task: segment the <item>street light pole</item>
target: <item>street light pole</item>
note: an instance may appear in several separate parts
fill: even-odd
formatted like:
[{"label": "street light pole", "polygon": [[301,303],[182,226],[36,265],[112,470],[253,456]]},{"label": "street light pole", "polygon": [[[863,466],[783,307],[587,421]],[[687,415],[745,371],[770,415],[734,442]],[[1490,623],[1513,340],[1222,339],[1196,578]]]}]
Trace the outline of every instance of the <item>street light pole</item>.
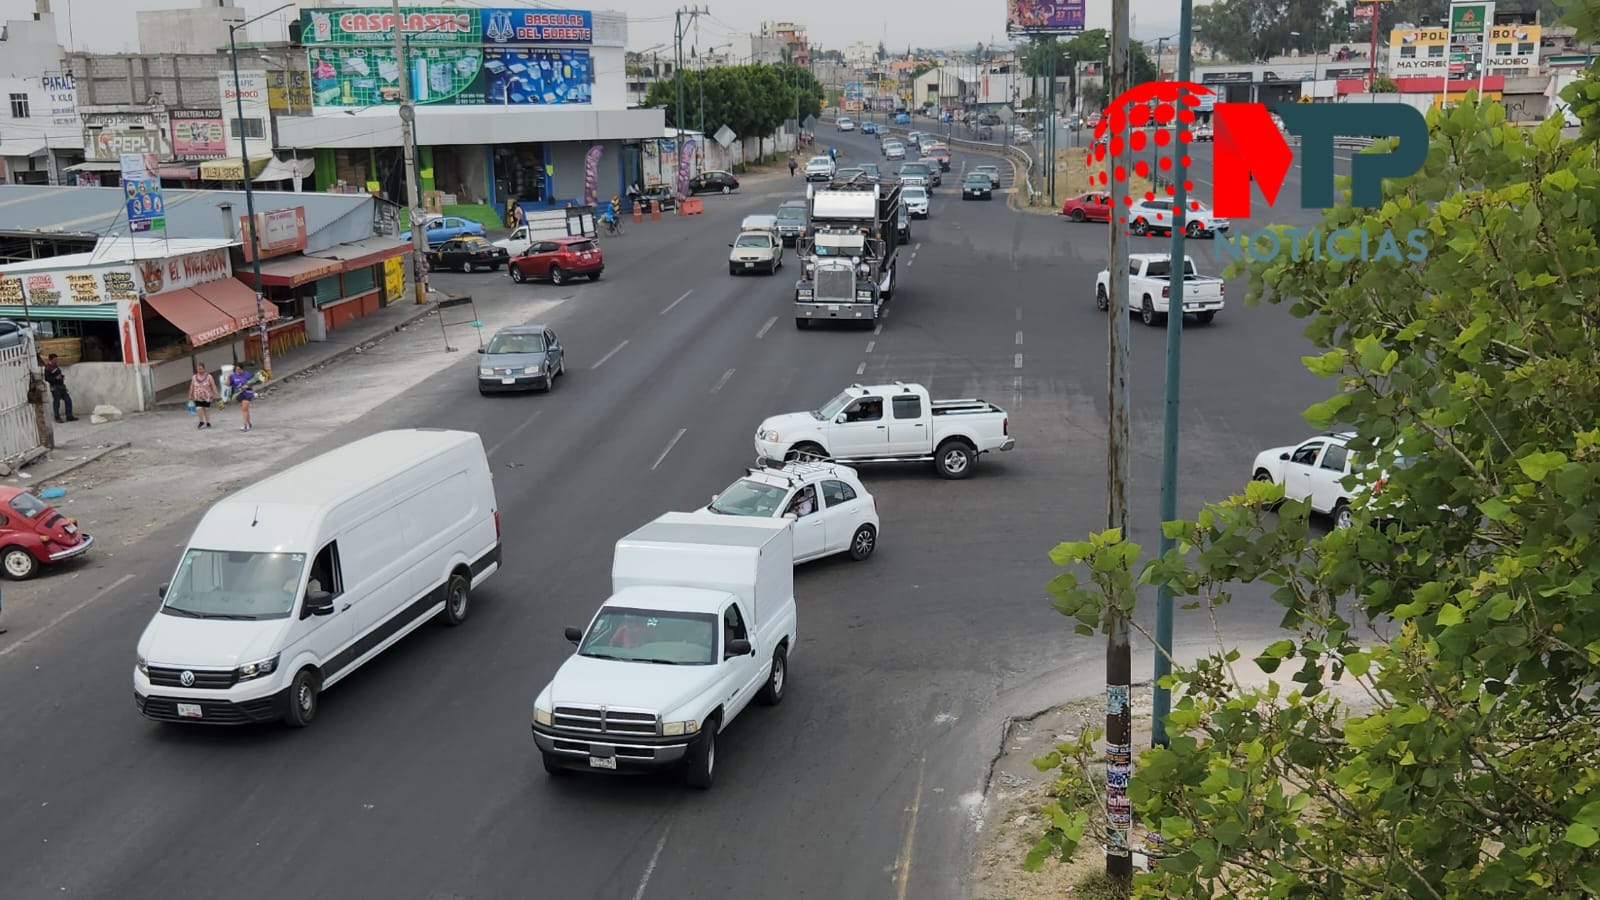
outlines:
[{"label": "street light pole", "polygon": [[[1187,195],[1187,151],[1179,138],[1184,126],[1181,117],[1175,117],[1173,123],[1173,180],[1175,191],[1172,229],[1164,392],[1163,440],[1160,485],[1159,517],[1162,524],[1177,518],[1176,506],[1181,380],[1181,362]],[[1155,685],[1152,708],[1152,743],[1157,746],[1169,746],[1164,720],[1170,711],[1170,693],[1159,681],[1171,673],[1173,634],[1173,595],[1170,586],[1158,586],[1155,621],[1156,641],[1154,665]],[[1181,0],[1177,79],[1180,85],[1190,78],[1193,0]],[[1158,551],[1163,557],[1174,548],[1175,542],[1162,528]],[[1186,108],[1181,102],[1183,91],[1180,87],[1179,111]]]},{"label": "street light pole", "polygon": [[261,369],[264,377],[271,377],[271,354],[262,281],[258,227],[254,204],[252,177],[249,164],[247,137],[244,119],[238,55],[236,41],[236,32],[254,22],[293,6],[293,3],[286,3],[274,9],[229,27],[229,44],[236,105],[236,128],[239,136],[240,162],[246,205],[249,246],[258,319],[259,338],[261,346]]},{"label": "street light pole", "polygon": [[675,12],[675,35],[676,63],[675,74],[677,101],[675,112],[677,170],[674,177],[676,182],[682,187],[680,180],[683,172],[683,152],[684,134],[683,127],[684,109],[683,60],[683,40],[686,34],[685,17],[692,23],[699,15],[708,13],[708,8],[686,7]]}]

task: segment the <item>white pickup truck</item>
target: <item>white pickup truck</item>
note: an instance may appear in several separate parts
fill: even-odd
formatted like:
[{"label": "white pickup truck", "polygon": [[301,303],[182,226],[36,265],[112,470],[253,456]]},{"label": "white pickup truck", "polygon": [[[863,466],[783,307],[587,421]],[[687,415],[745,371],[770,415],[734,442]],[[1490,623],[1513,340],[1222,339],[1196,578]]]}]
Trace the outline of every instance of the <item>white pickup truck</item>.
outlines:
[{"label": "white pickup truck", "polygon": [[1009,435],[1009,417],[1002,408],[981,399],[931,399],[923,385],[897,382],[885,385],[852,385],[817,410],[782,414],[763,420],[754,437],[758,459],[829,458],[844,462],[932,461],[940,475],[953,480],[971,476],[979,455],[993,451],[1010,451],[1016,443]]},{"label": "white pickup truck", "polygon": [[[1129,255],[1130,274],[1129,281],[1130,310],[1139,313],[1145,325],[1154,326],[1165,321],[1169,310],[1171,262],[1170,254],[1149,253]],[[1185,256],[1184,284],[1182,313],[1194,315],[1200,324],[1209,324],[1224,305],[1225,284],[1221,278],[1200,275],[1192,257]],[[1098,310],[1109,309],[1110,270],[1102,270],[1097,279],[1095,300]]]},{"label": "white pickup truck", "polygon": [[786,694],[788,662],[797,641],[797,611],[793,589],[794,548],[789,520],[742,517],[708,518],[689,513],[667,513],[617,541],[612,572],[613,594],[600,607],[587,629],[566,628],[566,637],[578,648],[535,699],[532,732],[547,772],[555,776],[571,770],[636,771],[682,767],[689,786],[708,789],[714,781],[717,737],[754,699],[775,706]]}]

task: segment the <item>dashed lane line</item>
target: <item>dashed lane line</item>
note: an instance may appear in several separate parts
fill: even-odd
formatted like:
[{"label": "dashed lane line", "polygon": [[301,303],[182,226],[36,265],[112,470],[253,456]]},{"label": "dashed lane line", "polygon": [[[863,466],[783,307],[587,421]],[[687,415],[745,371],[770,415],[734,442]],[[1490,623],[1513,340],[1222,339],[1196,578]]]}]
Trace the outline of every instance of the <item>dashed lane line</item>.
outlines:
[{"label": "dashed lane line", "polygon": [[656,868],[670,832],[670,825],[663,832],[644,870],[633,900],[643,900],[650,880]]},{"label": "dashed lane line", "polygon": [[675,446],[679,442],[686,432],[687,428],[680,428],[668,443],[651,467],[652,471],[656,470],[665,459]]},{"label": "dashed lane line", "polygon": [[505,445],[534,423],[543,409],[535,409],[523,422],[488,449],[486,455],[492,458]]},{"label": "dashed lane line", "polygon": [[135,577],[130,572],[85,600],[59,614],[49,622],[35,631],[22,637],[15,642],[0,650],[1,658],[25,646],[56,627],[73,615],[115,591]]},{"label": "dashed lane line", "polygon": [[624,340],[605,354],[596,362],[591,366],[591,370],[596,370],[602,366],[614,356],[629,344],[629,340]]},{"label": "dashed lane line", "polygon": [[874,335],[881,335],[883,327],[884,326],[880,323],[875,326]]},{"label": "dashed lane line", "polygon": [[857,366],[856,375],[859,376],[864,374],[866,369],[866,362],[864,361]]},{"label": "dashed lane line", "polygon": [[711,389],[710,393],[714,395],[718,393],[727,383],[735,373],[736,369],[730,368],[724,372],[721,377]]},{"label": "dashed lane line", "polygon": [[865,351],[867,353],[871,353],[875,346],[876,341],[869,341],[866,346]]},{"label": "dashed lane line", "polygon": [[693,293],[693,288],[684,293],[661,311],[659,315],[665,315],[668,313]]},{"label": "dashed lane line", "polygon": [[1019,369],[1023,368],[1023,354],[1017,353],[1014,358],[1014,368]]},{"label": "dashed lane line", "polygon": [[770,317],[756,334],[754,339],[759,340],[765,337],[768,332],[775,324],[778,320],[777,316]]},{"label": "dashed lane line", "polygon": [[1019,330],[1016,332],[1015,339],[1015,344],[1019,346],[1023,345],[1023,332]]}]

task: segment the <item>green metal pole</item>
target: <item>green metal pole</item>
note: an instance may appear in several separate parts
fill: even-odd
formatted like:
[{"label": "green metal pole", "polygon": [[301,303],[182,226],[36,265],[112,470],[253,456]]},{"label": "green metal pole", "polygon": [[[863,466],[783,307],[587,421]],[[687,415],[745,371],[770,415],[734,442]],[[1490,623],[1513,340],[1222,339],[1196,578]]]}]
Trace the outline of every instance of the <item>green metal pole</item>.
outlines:
[{"label": "green metal pole", "polygon": [[[1173,161],[1172,178],[1176,193],[1172,229],[1169,313],[1167,324],[1163,435],[1160,487],[1160,519],[1163,523],[1177,518],[1176,506],[1181,376],[1186,209],[1187,205],[1185,146],[1177,137],[1184,127],[1181,119],[1175,118],[1173,124]],[[1156,605],[1156,644],[1154,664],[1155,685],[1153,701],[1152,744],[1165,747],[1170,744],[1163,719],[1170,713],[1171,692],[1161,686],[1160,680],[1171,672],[1173,637],[1173,598],[1171,589],[1163,584],[1158,589]],[[1180,27],[1176,79],[1182,84],[1190,79],[1193,0],[1181,0]],[[1175,542],[1162,530],[1158,550],[1163,556],[1174,548]]]},{"label": "green metal pole", "polygon": [[249,233],[248,237],[258,318],[259,337],[261,344],[261,369],[269,378],[272,367],[269,338],[262,281],[259,244],[252,186],[252,178],[247,151],[246,130],[244,120],[235,32],[239,26],[229,26],[229,38],[236,105],[236,125],[239,135],[241,173],[243,178]]}]

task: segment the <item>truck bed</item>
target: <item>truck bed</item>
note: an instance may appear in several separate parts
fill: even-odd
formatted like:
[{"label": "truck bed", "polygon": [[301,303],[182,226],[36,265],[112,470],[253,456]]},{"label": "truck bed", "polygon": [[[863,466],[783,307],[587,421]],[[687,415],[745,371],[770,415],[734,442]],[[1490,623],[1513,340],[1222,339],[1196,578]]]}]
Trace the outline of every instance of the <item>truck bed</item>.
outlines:
[{"label": "truck bed", "polygon": [[935,416],[984,414],[993,413],[1004,413],[1003,409],[985,400],[973,398],[963,399],[938,399],[930,401],[931,414]]}]

